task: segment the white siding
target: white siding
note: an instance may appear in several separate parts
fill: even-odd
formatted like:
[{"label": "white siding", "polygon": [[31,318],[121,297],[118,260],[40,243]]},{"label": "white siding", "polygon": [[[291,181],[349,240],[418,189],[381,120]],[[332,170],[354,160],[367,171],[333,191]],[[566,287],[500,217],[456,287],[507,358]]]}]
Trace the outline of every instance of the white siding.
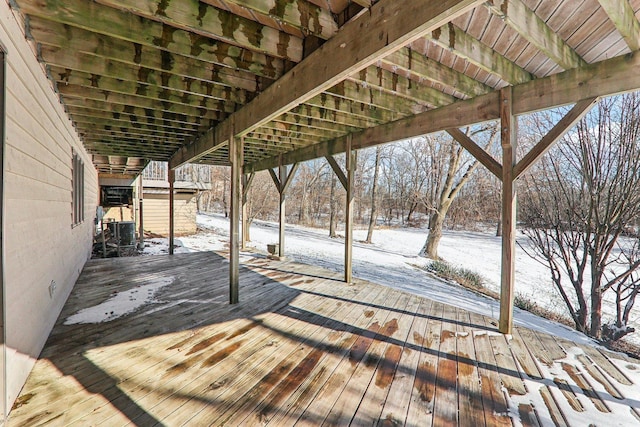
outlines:
[{"label": "white siding", "polygon": [[[6,48],[7,72],[5,174],[5,235],[6,373],[6,407],[11,407],[43,346],[90,252],[97,194],[97,175],[89,156],[83,148],[57,97],[25,38],[21,27],[6,1],[0,1],[0,43]],[[85,177],[85,221],[72,228],[72,150],[76,151],[84,161]],[[49,286],[53,281],[57,286],[51,297]]]}]

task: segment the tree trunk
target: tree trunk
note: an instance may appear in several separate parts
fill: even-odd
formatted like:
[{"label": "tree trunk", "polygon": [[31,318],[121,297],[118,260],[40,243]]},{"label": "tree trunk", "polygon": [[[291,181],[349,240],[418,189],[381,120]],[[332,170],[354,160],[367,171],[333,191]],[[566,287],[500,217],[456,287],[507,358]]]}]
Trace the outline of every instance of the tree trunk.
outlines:
[{"label": "tree trunk", "polygon": [[223,207],[225,218],[229,217],[228,216],[227,196],[227,183],[225,179],[223,182]]},{"label": "tree trunk", "polygon": [[420,252],[420,256],[427,257],[435,260],[439,259],[438,254],[438,248],[439,242],[442,236],[443,226],[448,210],[451,205],[451,201],[447,201],[442,203],[438,210],[431,216],[429,223],[429,232],[425,244]]},{"label": "tree trunk", "polygon": [[377,191],[377,184],[379,172],[379,167],[381,151],[381,147],[379,145],[376,149],[375,163],[374,168],[374,173],[372,185],[371,205],[369,225],[366,239],[364,243],[372,243],[372,237],[373,229],[377,220],[377,207],[376,203]]},{"label": "tree trunk", "polygon": [[336,238],[336,208],[335,193],[336,181],[337,181],[335,173],[334,173],[331,180],[330,203],[330,215],[329,234],[329,238]]},{"label": "tree trunk", "polygon": [[601,280],[601,274],[595,273],[595,274],[591,282],[591,302],[590,325],[590,335],[595,338],[600,340],[602,329],[602,290],[600,286]]}]

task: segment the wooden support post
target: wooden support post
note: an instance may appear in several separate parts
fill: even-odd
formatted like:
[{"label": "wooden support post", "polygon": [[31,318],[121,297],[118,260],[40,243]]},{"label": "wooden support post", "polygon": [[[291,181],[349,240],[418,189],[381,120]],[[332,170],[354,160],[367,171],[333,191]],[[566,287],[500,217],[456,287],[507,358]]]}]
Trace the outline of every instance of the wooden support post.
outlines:
[{"label": "wooden support post", "polygon": [[139,208],[138,212],[139,228],[139,235],[138,250],[144,250],[144,238],[143,205],[144,194],[143,183],[143,178],[141,173],[139,179],[138,192]]},{"label": "wooden support post", "polygon": [[353,237],[353,218],[354,196],[354,177],[356,165],[356,152],[352,151],[351,142],[351,137],[349,136],[347,143],[347,147],[345,163],[346,171],[346,180],[347,184],[346,189],[345,229],[345,259],[344,263],[345,273],[345,283],[352,283],[352,259]]},{"label": "wooden support post", "polygon": [[175,169],[168,169],[169,195],[169,254],[174,255],[174,191],[175,173]]},{"label": "wooden support post", "polygon": [[514,174],[514,168],[516,164],[517,132],[517,121],[513,114],[512,87],[507,87],[500,90],[501,137],[502,153],[502,254],[500,309],[499,330],[506,335],[512,332],[515,271],[515,244],[516,222],[516,204],[517,198]]},{"label": "wooden support post", "polygon": [[231,166],[231,201],[230,224],[230,304],[235,304],[239,302],[239,229],[240,205],[242,194],[242,166],[243,140],[232,134],[229,140],[229,154]]},{"label": "wooden support post", "polygon": [[287,167],[283,165],[279,165],[279,180],[280,184],[279,193],[279,202],[280,200],[279,209],[279,243],[278,256],[282,259],[285,255],[284,245],[285,239],[286,208],[286,198],[284,188],[284,184],[287,178]]}]

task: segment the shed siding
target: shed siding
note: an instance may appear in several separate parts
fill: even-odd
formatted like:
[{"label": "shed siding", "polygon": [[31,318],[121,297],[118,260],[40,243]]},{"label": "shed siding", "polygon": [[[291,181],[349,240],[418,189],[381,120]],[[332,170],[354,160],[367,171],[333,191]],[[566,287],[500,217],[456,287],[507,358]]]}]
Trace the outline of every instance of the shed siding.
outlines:
[{"label": "shed siding", "polygon": [[[144,229],[149,232],[165,236],[169,234],[169,211],[168,194],[150,194],[145,192],[144,197],[143,213]],[[196,231],[196,198],[194,194],[176,193],[174,200],[174,231],[177,236],[194,234]]]},{"label": "shed siding", "polygon": [[[5,242],[6,390],[7,409],[11,407],[42,348],[90,252],[97,195],[97,174],[45,73],[25,38],[23,30],[6,2],[0,2],[0,42],[6,49],[6,87],[5,208]],[[84,163],[84,222],[72,228],[72,154],[75,149]],[[51,282],[56,284],[52,296],[49,290]]]}]

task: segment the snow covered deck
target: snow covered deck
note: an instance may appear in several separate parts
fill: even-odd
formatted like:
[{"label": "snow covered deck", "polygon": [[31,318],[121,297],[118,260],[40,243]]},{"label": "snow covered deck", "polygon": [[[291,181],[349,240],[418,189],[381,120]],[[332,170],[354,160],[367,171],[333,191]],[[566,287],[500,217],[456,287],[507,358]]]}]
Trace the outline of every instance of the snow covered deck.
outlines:
[{"label": "snow covered deck", "polygon": [[452,421],[462,426],[531,425],[640,425],[640,366],[637,361],[516,326],[513,337],[500,335],[492,319],[418,296],[359,280],[347,287],[336,274],[318,267],[256,258],[244,260],[241,268],[240,305],[228,305],[228,261],[213,252],[186,254],[98,260],[88,262],[10,416],[8,425],[178,425],[336,425],[448,425]]}]

